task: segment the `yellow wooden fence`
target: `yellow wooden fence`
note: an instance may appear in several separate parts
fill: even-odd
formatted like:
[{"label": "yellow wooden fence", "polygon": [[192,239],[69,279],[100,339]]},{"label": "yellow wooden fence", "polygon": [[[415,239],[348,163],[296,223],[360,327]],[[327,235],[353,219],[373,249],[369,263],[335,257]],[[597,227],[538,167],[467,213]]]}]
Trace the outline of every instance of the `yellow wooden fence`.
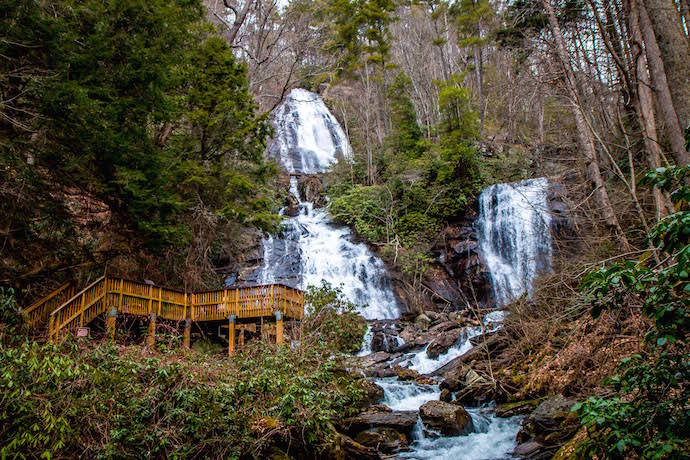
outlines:
[{"label": "yellow wooden fence", "polygon": [[239,319],[272,316],[279,310],[285,318],[302,319],[304,312],[304,293],[300,290],[284,285],[277,284],[219,290],[195,293],[189,293],[118,278],[102,277],[74,295],[65,286],[23,311],[31,328],[36,329],[48,322],[48,340],[57,342],[64,333],[73,332],[89,323],[103,313],[112,311],[117,313],[145,317],[155,312],[157,318],[171,320],[213,321],[228,319],[232,315]]}]

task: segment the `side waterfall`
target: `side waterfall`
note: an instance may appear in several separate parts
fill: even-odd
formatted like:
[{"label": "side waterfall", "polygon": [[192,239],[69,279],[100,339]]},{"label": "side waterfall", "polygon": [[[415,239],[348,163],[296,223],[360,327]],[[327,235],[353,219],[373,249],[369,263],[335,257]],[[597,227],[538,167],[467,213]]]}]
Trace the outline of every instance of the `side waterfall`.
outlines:
[{"label": "side waterfall", "polygon": [[479,217],[477,223],[479,234],[479,247],[492,277],[494,294],[498,305],[503,306],[525,294],[531,295],[533,282],[537,274],[550,270],[552,251],[551,216],[548,206],[548,190],[549,184],[547,178],[539,178],[508,184],[497,184],[484,189],[479,198]]}]

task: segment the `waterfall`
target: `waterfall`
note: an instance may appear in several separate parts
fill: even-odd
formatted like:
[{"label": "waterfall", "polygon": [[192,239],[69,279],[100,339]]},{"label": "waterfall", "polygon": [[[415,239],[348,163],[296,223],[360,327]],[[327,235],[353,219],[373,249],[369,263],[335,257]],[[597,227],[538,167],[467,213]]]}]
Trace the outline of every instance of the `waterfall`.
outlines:
[{"label": "waterfall", "polygon": [[296,216],[286,219],[279,235],[264,238],[264,262],[260,279],[286,283],[304,288],[311,285],[320,286],[323,280],[341,289],[348,300],[358,305],[360,313],[367,319],[394,319],[400,315],[400,307],[384,264],[381,260],[373,255],[366,245],[354,242],[348,228],[333,225],[326,209],[315,209],[314,203],[301,200],[297,174],[314,174],[322,172],[340,156],[349,157],[350,148],[344,132],[318,95],[301,89],[294,89],[274,114],[275,135],[269,147],[269,154],[275,156],[290,174],[290,192],[299,202],[299,212]]},{"label": "waterfall", "polygon": [[344,132],[335,118],[318,95],[303,89],[293,89],[282,104],[277,107],[273,114],[273,125],[275,129],[275,135],[268,148],[269,156],[279,161],[289,173],[316,174],[323,172],[330,165],[335,162],[338,156],[350,158],[351,152],[348,140]]},{"label": "waterfall", "polygon": [[503,306],[525,294],[531,295],[533,282],[538,273],[549,270],[552,256],[551,217],[548,206],[548,190],[549,184],[547,178],[539,178],[508,184],[497,184],[484,189],[479,198],[479,217],[477,222],[479,234],[479,247],[492,278],[495,298],[498,305]]}]

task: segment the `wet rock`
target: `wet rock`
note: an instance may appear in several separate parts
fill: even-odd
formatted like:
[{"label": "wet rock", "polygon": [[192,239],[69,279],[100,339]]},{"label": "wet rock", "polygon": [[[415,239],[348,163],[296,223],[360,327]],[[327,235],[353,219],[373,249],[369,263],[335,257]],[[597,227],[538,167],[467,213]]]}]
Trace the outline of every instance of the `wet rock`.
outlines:
[{"label": "wet rock", "polygon": [[399,365],[394,365],[393,370],[397,376],[398,380],[402,381],[417,380],[420,376],[418,372],[412,369],[403,368]]},{"label": "wet rock", "polygon": [[384,390],[379,386],[375,383],[369,380],[363,379],[358,382],[361,389],[363,390],[364,394],[362,398],[362,403],[365,407],[376,404],[380,403],[384,398]]},{"label": "wet rock", "polygon": [[425,314],[419,314],[415,319],[415,324],[419,327],[423,329],[424,329],[428,328],[431,324],[431,319]]},{"label": "wet rock", "polygon": [[447,273],[441,265],[433,264],[430,269],[425,278],[425,285],[431,293],[429,300],[433,303],[442,306],[449,305],[454,309],[459,309],[463,304],[463,299],[462,294],[458,291],[457,284],[453,278]]},{"label": "wet rock", "polygon": [[452,395],[451,391],[447,389],[443,389],[440,393],[439,400],[445,402],[451,402],[452,400]]},{"label": "wet rock", "polygon": [[284,212],[286,216],[293,217],[298,215],[300,210],[299,207],[299,202],[297,198],[292,194],[288,194],[285,200],[285,210]]},{"label": "wet rock", "polygon": [[574,422],[575,417],[571,415],[570,411],[575,402],[574,400],[566,398],[560,394],[543,401],[525,420],[518,435],[518,439],[524,441],[531,438],[536,438],[540,440],[553,439],[552,434],[563,429],[565,425],[571,425],[578,426]]},{"label": "wet rock", "polygon": [[437,335],[431,342],[426,351],[429,358],[434,359],[440,355],[445,353],[456,343],[463,333],[462,329],[458,328]]},{"label": "wet rock", "polygon": [[496,388],[494,384],[488,379],[479,375],[476,371],[469,369],[465,375],[464,379],[458,382],[457,391],[455,394],[455,400],[461,404],[476,406],[494,397]]},{"label": "wet rock", "polygon": [[391,428],[382,427],[380,428],[375,428],[363,431],[356,435],[355,441],[364,446],[374,448],[383,453],[388,454],[392,454],[409,450],[407,438],[402,434]]},{"label": "wet rock", "polygon": [[519,445],[513,450],[513,455],[519,458],[533,460],[545,460],[550,459],[552,455],[544,445],[537,441],[533,440]]},{"label": "wet rock", "polygon": [[403,434],[409,438],[411,438],[412,431],[417,421],[417,411],[393,411],[385,405],[377,405],[371,407],[364,412],[356,416],[345,419],[342,423],[342,428],[348,433],[358,433],[365,430],[373,428],[391,428]]},{"label": "wet rock", "polygon": [[420,416],[425,427],[438,431],[443,435],[448,436],[454,436],[466,434],[473,431],[473,423],[470,414],[461,406],[441,401],[429,401],[420,407]]},{"label": "wet rock", "polygon": [[433,385],[437,383],[434,379],[427,377],[422,376],[414,380],[419,385]]},{"label": "wet rock", "polygon": [[573,436],[580,426],[579,420],[569,412],[576,401],[557,395],[543,401],[530,415],[525,418],[517,437],[519,444],[515,451],[529,450],[529,455],[525,458],[536,459],[542,459],[551,458],[561,445]]},{"label": "wet rock", "polygon": [[541,400],[537,399],[536,400],[518,401],[519,402],[506,403],[498,405],[495,410],[494,413],[497,417],[506,418],[518,415],[522,415],[527,414],[535,410]]}]

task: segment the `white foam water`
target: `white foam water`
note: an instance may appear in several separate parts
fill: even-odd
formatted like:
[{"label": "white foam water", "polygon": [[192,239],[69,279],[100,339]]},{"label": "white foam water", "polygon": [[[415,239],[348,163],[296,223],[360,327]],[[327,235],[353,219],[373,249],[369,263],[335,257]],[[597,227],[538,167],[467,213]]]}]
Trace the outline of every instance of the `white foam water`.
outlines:
[{"label": "white foam water", "polygon": [[394,410],[403,411],[418,410],[426,402],[439,399],[440,393],[438,385],[422,385],[412,382],[399,381],[395,378],[376,379],[375,383],[384,389],[384,404]]},{"label": "white foam water", "polygon": [[367,328],[364,335],[360,351],[357,356],[361,357],[366,356],[372,354],[371,344],[373,337],[373,329],[371,324],[367,323]]},{"label": "white foam water", "polygon": [[303,89],[293,89],[273,113],[273,123],[275,130],[275,135],[269,147],[269,154],[279,160],[289,173],[314,174],[321,173],[341,156],[347,159],[351,157],[351,151],[346,135],[335,118],[318,95]]},{"label": "white foam water", "polygon": [[479,234],[479,248],[492,277],[494,294],[498,305],[503,306],[520,297],[526,292],[531,295],[533,281],[540,272],[549,270],[552,253],[551,216],[548,205],[548,192],[549,184],[547,178],[539,178],[514,183],[493,185],[483,190],[479,198],[479,216],[477,222]]},{"label": "white foam water", "polygon": [[427,353],[428,345],[420,352],[414,355],[409,362],[409,368],[415,370],[421,374],[428,374],[440,368],[454,359],[459,357],[471,350],[473,346],[470,339],[482,334],[482,327],[474,327],[472,328],[466,328],[463,332],[464,336],[453,346],[449,348],[447,352],[433,359],[429,357]]},{"label": "white foam water", "polygon": [[479,409],[469,409],[468,411],[472,417],[475,427],[480,426],[479,430],[462,436],[450,437],[426,437],[423,430],[417,429],[412,433],[415,438],[410,451],[399,454],[399,458],[404,459],[429,460],[493,460],[514,458],[511,454],[516,446],[516,436],[520,427],[520,417],[515,417],[503,419],[492,416],[484,416]]}]

